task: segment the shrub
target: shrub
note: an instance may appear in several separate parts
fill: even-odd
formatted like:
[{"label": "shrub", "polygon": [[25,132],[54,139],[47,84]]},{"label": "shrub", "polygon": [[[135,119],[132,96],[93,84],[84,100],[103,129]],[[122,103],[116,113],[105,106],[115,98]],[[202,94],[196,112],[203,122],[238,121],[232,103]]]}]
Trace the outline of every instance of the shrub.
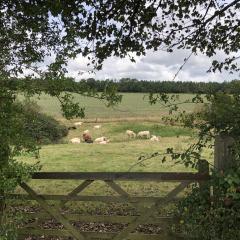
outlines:
[{"label": "shrub", "polygon": [[20,103],[22,104],[23,116],[23,130],[27,136],[35,142],[39,144],[44,144],[55,143],[59,142],[60,139],[68,135],[68,130],[66,126],[62,125],[56,120],[52,117],[40,112],[39,106],[36,103],[27,101],[28,102]]},{"label": "shrub", "polygon": [[[197,236],[196,239],[209,240],[236,240],[240,239],[240,189],[239,190],[240,176],[239,169],[232,169],[224,173],[213,173],[211,181],[206,186],[205,190],[200,189],[198,186],[193,186],[192,191],[188,196],[179,203],[178,207],[177,216],[180,220],[178,225],[176,225],[178,229],[187,236]],[[210,198],[209,196],[208,189],[212,186],[214,190],[214,197]],[[234,178],[232,174],[234,171]]]}]

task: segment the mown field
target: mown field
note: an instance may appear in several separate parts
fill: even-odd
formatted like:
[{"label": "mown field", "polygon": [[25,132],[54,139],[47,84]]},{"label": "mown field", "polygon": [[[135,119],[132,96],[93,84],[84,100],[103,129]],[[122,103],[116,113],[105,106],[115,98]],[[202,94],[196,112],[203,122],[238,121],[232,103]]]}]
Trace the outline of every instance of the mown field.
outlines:
[{"label": "mown field", "polygon": [[[167,113],[167,109],[161,109],[158,105],[150,106],[147,102],[143,100],[143,94],[124,94],[123,101],[116,109],[108,109],[103,104],[92,99],[78,98],[87,109],[87,117],[90,119],[99,118],[108,120],[96,124],[101,124],[101,128],[96,130],[92,127],[97,123],[82,119],[84,123],[75,130],[70,131],[68,136],[59,144],[41,146],[40,155],[40,163],[42,166],[42,171],[99,172],[99,171],[110,172],[142,171],[155,172],[194,171],[193,169],[187,168],[180,164],[176,165],[173,161],[169,159],[163,164],[160,156],[147,161],[142,165],[135,165],[140,155],[147,155],[156,152],[163,153],[168,147],[172,147],[177,151],[184,151],[190,144],[194,142],[196,133],[190,129],[186,129],[176,126],[171,126],[163,125],[160,120],[162,115]],[[136,195],[163,195],[177,184],[172,183],[163,183],[157,184],[153,182],[149,183],[125,183],[121,183],[126,191]],[[33,181],[29,184],[39,192],[43,193],[60,194],[68,193],[79,184],[79,181]],[[57,118],[68,126],[72,126],[74,122],[80,119],[68,121],[62,119],[57,101],[44,96],[37,101],[44,112]],[[68,141],[76,136],[81,138],[82,132],[88,128],[94,140],[97,137],[105,136],[110,139],[110,143],[105,145],[89,144],[81,142],[80,144],[72,144]],[[149,130],[151,134],[161,137],[159,142],[152,142],[148,139],[128,139],[125,132],[128,128],[136,132],[144,130]],[[104,185],[104,183],[98,182],[82,193],[83,194],[97,195],[112,194],[111,190]],[[19,160],[30,163],[35,163],[37,160],[29,155],[19,157]],[[207,150],[205,153],[206,158],[212,159],[211,151]],[[186,104],[186,110],[190,111],[194,110],[192,106]],[[183,95],[181,99],[185,99],[188,95]],[[154,117],[149,122],[148,116]]]},{"label": "mown field", "polygon": [[[81,107],[85,107],[86,111],[85,112],[86,114],[85,119],[89,120],[89,119],[101,121],[101,119],[107,119],[111,121],[111,119],[119,119],[125,120],[137,118],[141,120],[156,120],[160,119],[162,115],[168,114],[168,109],[162,107],[158,104],[154,105],[150,105],[148,99],[148,94],[138,93],[121,93],[122,97],[122,102],[118,105],[111,108],[106,107],[105,103],[96,99],[75,95],[75,100],[80,103]],[[56,118],[64,120],[61,115],[60,104],[56,98],[52,98],[47,95],[41,95],[39,98],[37,97],[32,98],[42,107],[42,111]],[[193,104],[186,103],[179,106],[187,111],[191,111],[195,108]],[[188,94],[179,94],[180,98],[179,101],[183,102],[183,101],[192,97],[194,95]]]}]

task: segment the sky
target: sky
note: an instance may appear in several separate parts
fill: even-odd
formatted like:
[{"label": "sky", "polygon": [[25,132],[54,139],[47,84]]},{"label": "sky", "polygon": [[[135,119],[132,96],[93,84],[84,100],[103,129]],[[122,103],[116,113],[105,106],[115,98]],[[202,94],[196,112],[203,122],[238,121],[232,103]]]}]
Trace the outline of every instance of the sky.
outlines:
[{"label": "sky", "polygon": [[[140,80],[149,80],[156,81],[173,80],[175,74],[183,63],[185,58],[189,56],[189,52],[185,50],[177,50],[172,53],[168,53],[163,51],[159,51],[155,52],[151,51],[147,52],[146,56],[136,57],[136,61],[135,63],[126,58],[122,59],[114,57],[111,57],[104,62],[102,70],[91,73],[90,70],[92,69],[87,67],[87,60],[80,56],[75,59],[70,61],[68,65],[69,76],[73,77],[77,80],[92,77],[96,79],[110,79],[133,78]],[[207,73],[207,71],[211,65],[211,60],[212,60],[200,53],[197,56],[193,55],[185,65],[176,78],[175,81],[183,81],[206,82],[212,81],[219,82],[228,81],[240,78],[239,73],[231,74],[227,72]],[[224,59],[224,54],[218,53],[215,59]]]}]

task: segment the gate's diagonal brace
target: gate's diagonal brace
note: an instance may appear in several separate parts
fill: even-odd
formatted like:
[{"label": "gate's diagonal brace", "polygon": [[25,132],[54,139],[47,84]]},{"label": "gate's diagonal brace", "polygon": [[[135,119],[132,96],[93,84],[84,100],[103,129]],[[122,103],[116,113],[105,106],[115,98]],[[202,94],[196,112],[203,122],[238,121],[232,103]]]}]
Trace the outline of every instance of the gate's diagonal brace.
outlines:
[{"label": "gate's diagonal brace", "polygon": [[105,180],[105,183],[108,185],[116,192],[121,196],[123,196],[125,198],[129,197],[129,194],[124,190],[117,184],[113,181],[111,180]]},{"label": "gate's diagonal brace", "polygon": [[113,238],[113,240],[121,240],[126,239],[129,234],[140,224],[145,221],[152,216],[157,209],[161,206],[165,204],[174,197],[187,187],[191,182],[189,181],[185,181],[180,184],[174,189],[169,193],[166,195],[164,199],[156,201],[155,203],[151,208],[147,209],[143,212],[142,211],[142,216],[136,217],[123,231]]},{"label": "gate's diagonal brace", "polygon": [[[126,199],[131,197],[130,196],[130,195],[118,185],[118,184],[111,180],[105,180],[106,183],[116,192],[121,196]],[[147,209],[149,208],[141,207],[141,206],[139,202],[133,202],[129,201],[140,213],[141,214]],[[153,216],[152,218],[154,218]]]},{"label": "gate's diagonal brace", "polygon": [[38,195],[34,190],[29,187],[26,183],[23,182],[19,184],[24,190],[38,202],[43,209],[63,225],[73,238],[79,240],[86,240],[86,238],[75,229],[70,223],[67,218],[60,213],[56,211],[51,207],[48,205],[44,198]]},{"label": "gate's diagonal brace", "polygon": [[66,196],[69,197],[70,197],[70,199],[61,201],[60,206],[63,207],[67,202],[71,200],[71,196],[72,197],[76,196],[77,194],[81,192],[93,182],[95,181],[93,180],[86,180],[83,182],[71,192]]},{"label": "gate's diagonal brace", "polygon": [[[129,199],[130,201],[129,197],[130,199],[130,195],[117,184],[114,181],[110,180],[105,180],[106,183],[116,192],[125,199]],[[129,201],[130,203],[131,204],[138,210],[141,212],[144,211],[140,208],[139,203],[140,202],[133,202]]]}]

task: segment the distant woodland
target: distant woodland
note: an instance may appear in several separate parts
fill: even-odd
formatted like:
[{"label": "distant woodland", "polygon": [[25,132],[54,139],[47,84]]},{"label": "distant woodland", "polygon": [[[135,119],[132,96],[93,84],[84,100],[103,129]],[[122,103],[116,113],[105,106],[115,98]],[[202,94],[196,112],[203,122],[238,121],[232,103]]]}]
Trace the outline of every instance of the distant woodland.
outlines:
[{"label": "distant woodland", "polygon": [[115,84],[119,92],[130,92],[134,93],[140,92],[149,93],[147,92],[156,93],[162,92],[169,93],[197,93],[201,94],[207,93],[224,92],[233,93],[240,90],[240,80],[234,80],[230,82],[221,82],[223,83],[215,82],[203,82],[181,81],[150,81],[133,79],[127,78],[123,78],[119,80],[96,80],[92,78],[87,79],[83,79],[79,82],[84,82],[90,87],[97,89],[97,91],[103,91],[105,87],[109,84]]}]

